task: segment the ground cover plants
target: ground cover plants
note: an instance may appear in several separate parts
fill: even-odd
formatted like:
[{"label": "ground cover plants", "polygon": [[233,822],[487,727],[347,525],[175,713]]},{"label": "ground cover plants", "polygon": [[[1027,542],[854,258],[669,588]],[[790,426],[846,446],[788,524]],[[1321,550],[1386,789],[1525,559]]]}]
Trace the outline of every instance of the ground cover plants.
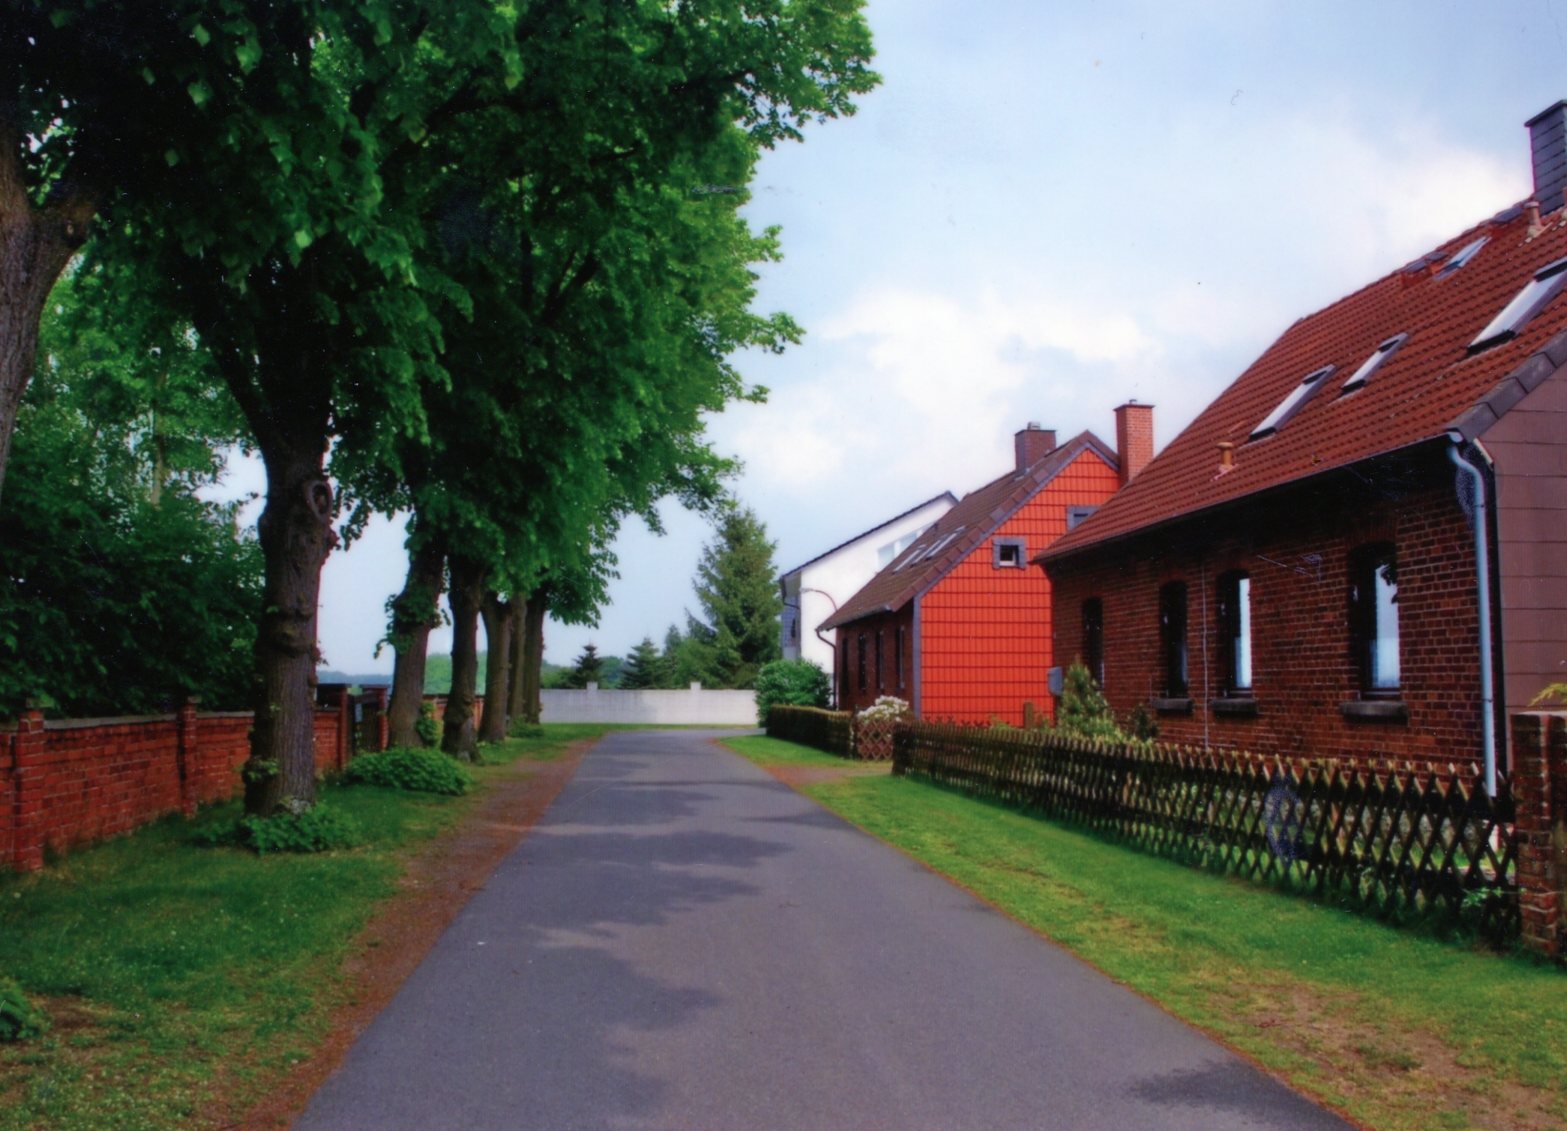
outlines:
[{"label": "ground cover plants", "polygon": [[241,847],[202,847],[200,832],[235,823],[241,813],[238,801],[204,811],[194,823],[173,817],[92,849],[67,855],[34,876],[0,875],[0,969],[53,1021],[47,1031],[18,1042],[0,1042],[0,1131],[45,1127],[131,1130],[203,1125],[218,1092],[230,1112],[267,1093],[318,1046],[345,994],[340,972],[358,929],[394,890],[405,860],[438,833],[453,827],[501,776],[518,773],[516,762],[557,760],[575,745],[609,727],[547,727],[544,736],[486,748],[486,763],[472,770],[477,789],[465,798],[368,786],[325,785],[326,808],[359,825],[365,841],[358,848],[307,855],[259,855]]},{"label": "ground cover plants", "polygon": [[[842,816],[964,886],[1017,920],[1064,945],[1100,969],[1368,1127],[1380,1129],[1546,1129],[1567,1126],[1567,973],[1529,960],[1400,930],[1331,907],[1300,901],[1143,855],[1092,836],[927,785],[890,777],[845,777],[804,785],[805,792]],[[733,740],[780,763],[808,757],[843,763],[814,751],[757,747],[757,739]]]}]

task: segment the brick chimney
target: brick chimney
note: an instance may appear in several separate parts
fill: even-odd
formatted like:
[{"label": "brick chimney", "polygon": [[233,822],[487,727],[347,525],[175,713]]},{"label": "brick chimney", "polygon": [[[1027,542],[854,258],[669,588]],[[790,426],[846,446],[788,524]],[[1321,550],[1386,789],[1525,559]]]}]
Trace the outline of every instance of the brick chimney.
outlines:
[{"label": "brick chimney", "polygon": [[1015,449],[1016,469],[1020,471],[1033,465],[1056,449],[1056,431],[1042,429],[1037,422],[1029,422],[1025,428],[1015,434]]},{"label": "brick chimney", "polygon": [[1139,404],[1134,400],[1115,408],[1116,430],[1116,444],[1119,461],[1119,479],[1122,486],[1131,480],[1153,457],[1153,406]]},{"label": "brick chimney", "polygon": [[1567,187],[1567,99],[1541,112],[1525,124],[1530,132],[1533,168],[1534,196],[1543,214],[1548,214],[1562,207],[1564,202],[1563,190]]}]

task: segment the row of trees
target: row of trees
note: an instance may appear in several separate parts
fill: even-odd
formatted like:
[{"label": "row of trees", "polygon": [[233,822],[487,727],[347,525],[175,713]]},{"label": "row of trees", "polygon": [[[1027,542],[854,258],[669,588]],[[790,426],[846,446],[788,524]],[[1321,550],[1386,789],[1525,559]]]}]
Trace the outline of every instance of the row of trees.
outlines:
[{"label": "row of trees", "polygon": [[[473,696],[479,620],[488,631],[490,691],[533,669],[546,609],[567,620],[591,618],[615,565],[604,552],[620,522],[672,494],[691,507],[714,508],[729,465],[706,445],[702,416],[737,398],[760,398],[731,364],[739,349],[782,349],[799,335],[790,318],[753,312],[754,266],[777,256],[776,232],[752,232],[739,211],[760,153],[817,121],[851,112],[853,96],[872,87],[869,35],[856,0],[684,0],[670,4],[465,0],[175,0],[148,6],[85,0],[16,0],[0,17],[0,492],[50,290],[68,273],[96,325],[145,353],[161,341],[187,343],[200,363],[153,373],[128,391],[139,420],[159,397],[220,398],[267,470],[256,547],[263,568],[250,683],[256,718],[246,775],[246,810],[259,815],[313,804],[312,697],[320,566],[375,513],[410,512],[408,583],[391,603],[391,640],[397,651],[393,730],[412,738],[425,642],[444,585],[455,624],[453,704],[442,746],[463,757],[479,736],[462,724]],[[0,544],[0,576],[20,577],[10,541]],[[485,735],[504,733],[505,715],[483,722]]]}]

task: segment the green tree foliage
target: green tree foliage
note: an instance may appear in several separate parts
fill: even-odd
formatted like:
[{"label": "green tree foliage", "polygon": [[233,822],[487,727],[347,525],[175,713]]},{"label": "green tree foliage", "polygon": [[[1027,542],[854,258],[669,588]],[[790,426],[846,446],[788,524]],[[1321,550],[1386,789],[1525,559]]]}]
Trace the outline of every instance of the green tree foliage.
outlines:
[{"label": "green tree foliage", "polygon": [[751,688],[762,666],[780,657],[777,624],[781,611],[773,555],[775,544],[767,540],[765,527],[750,508],[736,507],[726,510],[718,521],[715,538],[703,550],[694,584],[704,619],[690,618],[684,646],[704,685],[722,688]]},{"label": "green tree foliage", "polygon": [[1055,727],[1059,731],[1072,736],[1102,741],[1119,742],[1125,739],[1105,698],[1086,666],[1079,662],[1074,662],[1065,671],[1063,692],[1057,707]]},{"label": "green tree foliage", "polygon": [[755,681],[758,723],[765,726],[769,710],[775,705],[801,706],[824,708],[829,705],[830,683],[828,675],[819,665],[807,660],[778,660],[762,666]]},{"label": "green tree foliage", "polygon": [[[266,565],[262,619],[256,637],[258,701],[245,805],[254,814],[307,806],[315,796],[310,692],[320,568],[335,543],[336,483],[383,506],[379,484],[415,481],[418,451],[440,441],[431,421],[448,408],[479,430],[495,413],[466,414],[492,397],[525,429],[581,397],[619,447],[598,445],[589,429],[579,459],[631,467],[623,504],[635,510],[664,440],[657,430],[632,444],[637,419],[655,419],[676,348],[692,351],[793,333],[786,321],[763,328],[727,320],[746,306],[707,295],[726,251],[701,252],[715,234],[694,221],[673,234],[657,210],[691,216],[690,198],[722,200],[724,160],[748,173],[757,148],[799,137],[804,123],[852,111],[851,96],[872,87],[869,37],[857,3],[829,0],[768,3],[497,5],[490,0],[282,0],[259,8],[227,0],[178,0],[156,5],[108,5],[89,0],[23,0],[0,48],[7,86],[0,92],[0,196],[26,194],[29,239],[45,232],[48,255],[0,280],[3,347],[23,346],[34,290],[49,285],[102,195],[85,194],[76,214],[50,213],[50,198],[79,177],[113,198],[115,219],[97,253],[144,270],[190,320],[241,410],[268,472],[268,491],[258,534]],[[470,365],[458,355],[469,316],[494,313],[477,280],[444,246],[486,211],[462,209],[461,170],[486,169],[485,193],[518,197],[498,236],[513,252],[516,316],[502,319],[507,353]],[[495,546],[498,516],[482,493],[452,490],[453,524],[419,506],[420,522],[464,533],[460,552],[528,592],[528,538],[556,551],[566,544],[529,520],[540,517],[583,541],[595,527],[580,520],[605,501],[593,491],[555,493],[541,513],[517,516],[523,547]],[[568,335],[650,357],[626,378],[633,393],[606,404],[574,383],[610,357],[583,357]],[[670,389],[671,412],[700,411],[733,394],[704,383]],[[552,320],[582,297],[608,325],[631,323],[629,336],[593,333],[592,319]],[[634,288],[666,251],[676,268],[661,291]],[[468,381],[499,372],[512,380],[469,396]],[[687,327],[677,336],[648,330],[667,317]],[[547,458],[533,487],[565,472]],[[689,309],[718,312],[690,328]]]},{"label": "green tree foliage", "polygon": [[196,493],[222,471],[212,447],[230,438],[234,424],[226,405],[211,403],[185,334],[171,333],[151,349],[134,348],[76,321],[78,290],[91,290],[90,281],[73,280],[61,293],[46,325],[39,372],[23,401],[13,448],[14,474],[0,508],[0,715],[13,713],[30,697],[44,699],[62,714],[81,716],[152,712],[167,709],[185,694],[198,694],[209,708],[239,708],[249,699],[250,655],[260,601],[260,555],[256,542],[236,532],[235,508],[203,502]]},{"label": "green tree foliage", "polygon": [[640,690],[655,689],[661,686],[660,657],[657,647],[650,637],[644,637],[632,650],[624,663],[617,686],[626,690]]},{"label": "green tree foliage", "polygon": [[608,686],[604,672],[604,659],[599,656],[595,645],[589,642],[574,662],[573,666],[562,682],[563,687],[580,689],[586,688],[589,683],[595,683],[602,687]]}]

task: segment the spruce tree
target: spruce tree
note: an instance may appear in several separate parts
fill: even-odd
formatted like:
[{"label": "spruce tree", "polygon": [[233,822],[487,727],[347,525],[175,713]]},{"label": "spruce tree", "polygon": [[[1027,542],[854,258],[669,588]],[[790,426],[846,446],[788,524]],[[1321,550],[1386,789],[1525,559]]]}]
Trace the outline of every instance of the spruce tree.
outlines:
[{"label": "spruce tree", "polygon": [[704,685],[723,688],[751,688],[762,665],[781,657],[777,627],[781,609],[773,557],[775,544],[767,540],[765,526],[749,508],[735,508],[723,513],[714,540],[704,548],[694,586],[706,620],[691,619],[686,643],[695,652]]},{"label": "spruce tree", "polygon": [[563,687],[579,689],[586,688],[590,682],[599,684],[602,688],[607,685],[603,675],[604,659],[599,656],[595,645],[589,642],[576,660],[573,667],[562,682]]},{"label": "spruce tree", "polygon": [[660,686],[660,654],[650,637],[645,637],[632,650],[622,671],[618,686],[627,690],[653,689]]}]

